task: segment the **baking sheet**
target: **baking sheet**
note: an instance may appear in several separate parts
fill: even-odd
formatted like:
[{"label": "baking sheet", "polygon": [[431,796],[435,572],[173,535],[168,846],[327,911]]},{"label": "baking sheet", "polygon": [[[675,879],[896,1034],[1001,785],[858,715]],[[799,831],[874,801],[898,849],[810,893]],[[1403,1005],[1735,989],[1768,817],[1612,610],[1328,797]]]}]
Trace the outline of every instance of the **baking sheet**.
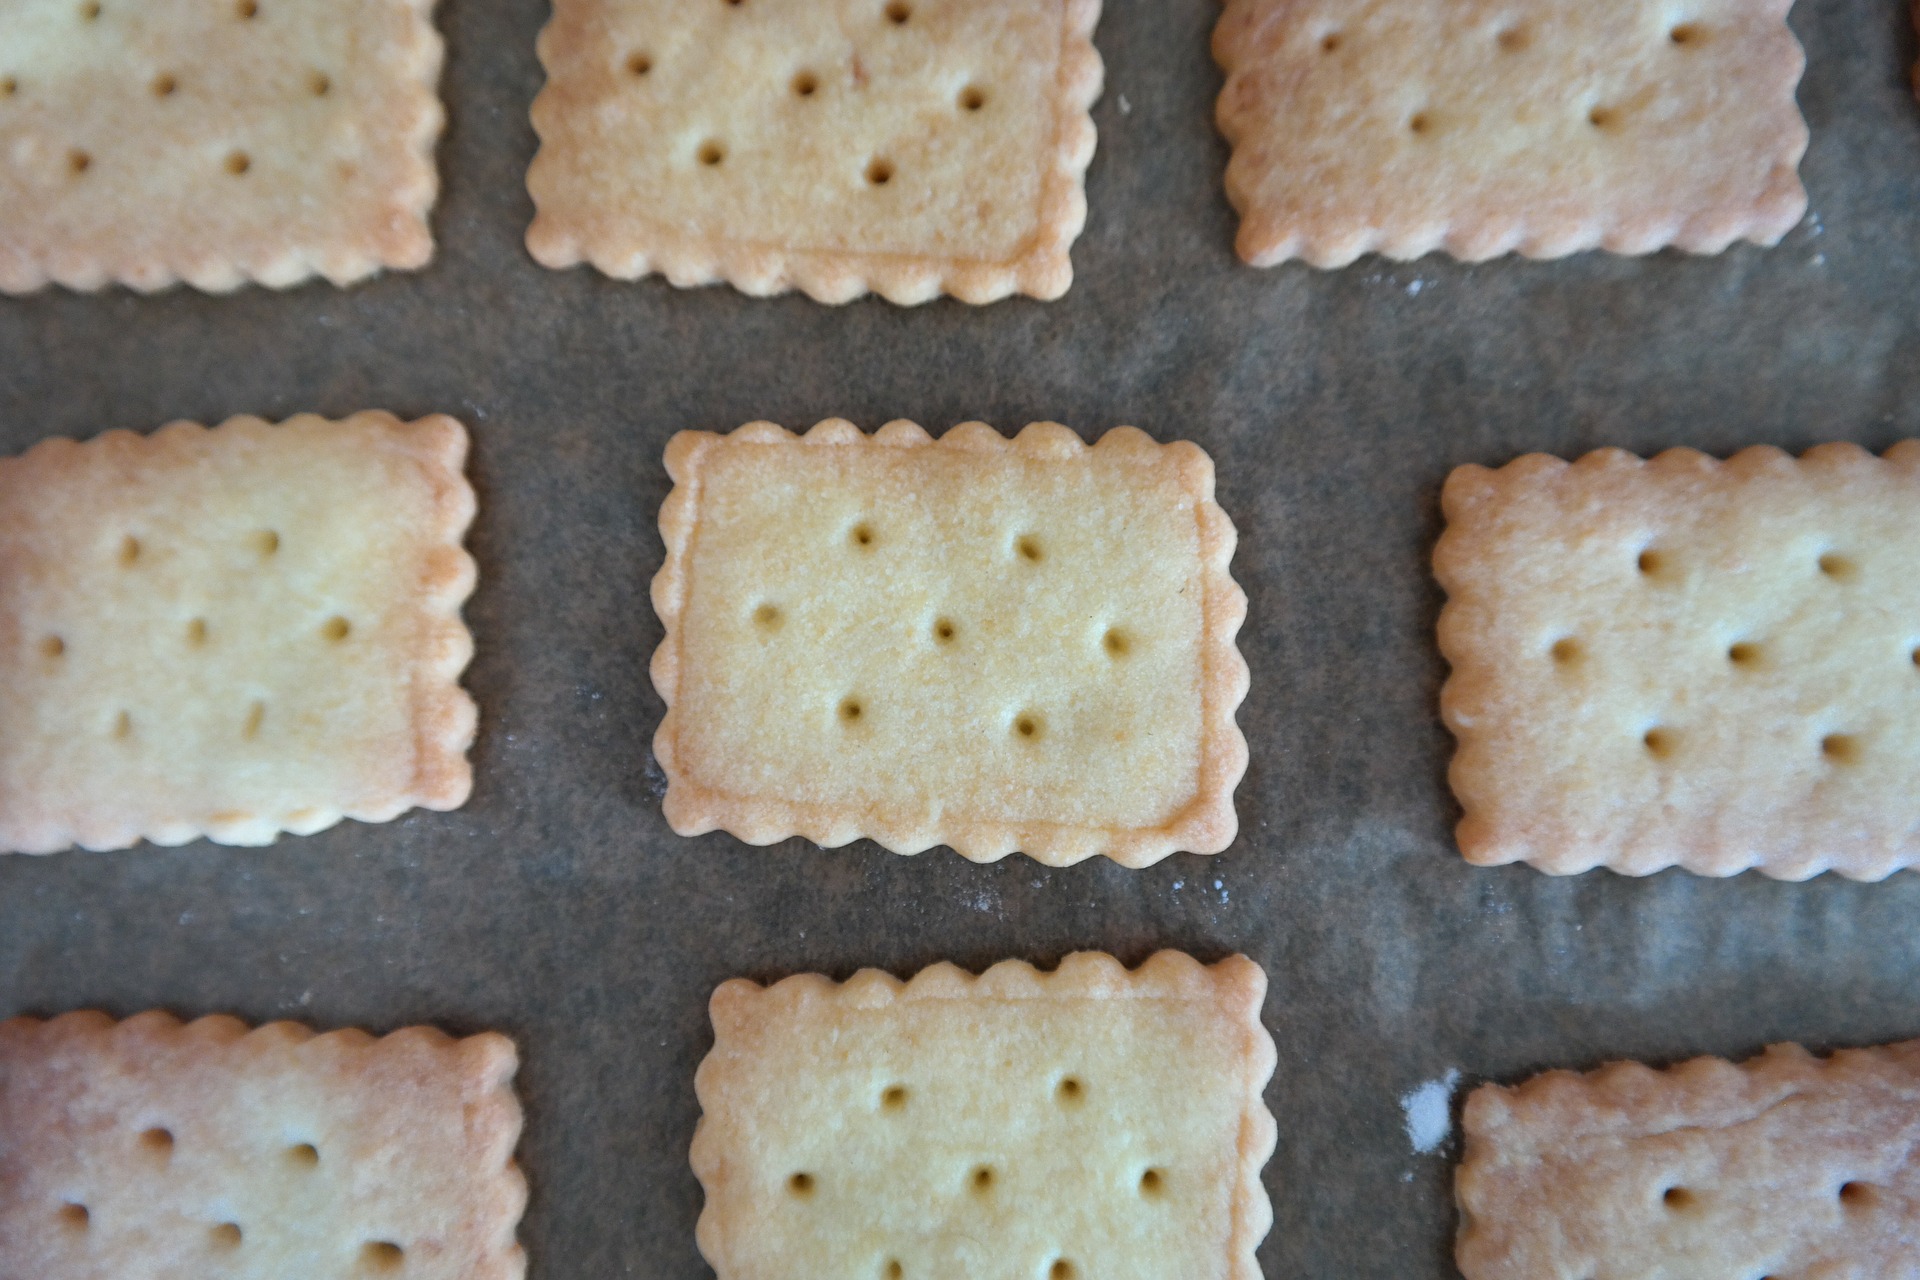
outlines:
[{"label": "baking sheet", "polygon": [[[242,851],[217,846],[0,860],[0,1014],[154,1008],[389,1029],[417,1021],[509,1031],[521,1043],[531,1204],[521,1233],[535,1277],[698,1277],[698,1186],[687,1166],[709,990],[726,977],[1033,959],[1102,947],[1132,963],[1167,945],[1211,959],[1244,950],[1270,973],[1280,1147],[1266,1172],[1276,1220],[1260,1255],[1268,1277],[1450,1277],[1452,1139],[1416,1152],[1402,1099],[1428,1080],[1514,1080],[1549,1065],[1751,1052],[1782,1038],[1824,1047],[1920,1036],[1920,877],[1803,883],[1469,869],[1452,850],[1429,557],[1448,468],[1538,450],[1888,443],[1920,432],[1920,114],[1905,81],[1916,52],[1902,0],[1804,0],[1791,19],[1807,50],[1810,218],[1777,249],[1536,263],[1362,262],[1342,272],[1241,267],[1219,182],[1227,151],[1212,129],[1211,0],[1110,0],[1096,37],[1108,69],[1074,288],[1058,303],[824,306],[541,270],[521,249],[542,0],[447,0],[446,135],[434,265],[346,291],[44,295],[0,303],[0,453],[45,437],[247,412],[451,411],[473,427],[480,587],[467,612],[479,649],[467,681],[483,709],[469,806]],[[1239,716],[1252,748],[1234,849],[1129,873],[1102,861],[1051,871],[1020,857],[976,867],[943,850],[903,859],[863,842],[837,851],[674,837],[662,821],[648,744],[662,709],[645,674],[660,632],[647,601],[669,433],[770,418],[797,428],[834,414],[862,423],[1062,420],[1090,435],[1122,422],[1201,443],[1219,464],[1219,499],[1238,524],[1252,691]]]}]

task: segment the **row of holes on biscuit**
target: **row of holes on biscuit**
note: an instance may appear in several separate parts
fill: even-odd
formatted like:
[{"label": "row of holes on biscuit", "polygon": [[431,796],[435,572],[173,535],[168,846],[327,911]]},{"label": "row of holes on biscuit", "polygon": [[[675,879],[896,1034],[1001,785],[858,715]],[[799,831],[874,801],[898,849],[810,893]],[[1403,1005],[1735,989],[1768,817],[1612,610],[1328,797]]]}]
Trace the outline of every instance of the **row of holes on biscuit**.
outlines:
[{"label": "row of holes on biscuit", "polygon": [[[786,614],[779,604],[764,600],[754,608],[751,615],[753,624],[763,637],[770,638],[785,626]],[[1100,647],[1110,658],[1121,659],[1132,653],[1136,643],[1131,633],[1120,627],[1109,627],[1101,634]],[[938,646],[950,646],[960,643],[962,628],[955,619],[943,615],[933,618],[927,629],[927,634]]]},{"label": "row of holes on biscuit", "polygon": [[[368,1241],[361,1246],[358,1259],[360,1271],[365,1274],[389,1274],[402,1270],[406,1250],[392,1241]],[[144,1129],[136,1142],[142,1155],[164,1166],[174,1158],[176,1144],[173,1132],[163,1127]],[[223,1253],[239,1250],[245,1240],[245,1229],[239,1222],[223,1221],[208,1225],[208,1243],[213,1251]],[[76,1235],[91,1230],[95,1224],[93,1211],[83,1203],[65,1202],[56,1211],[58,1221]],[[289,1145],[283,1152],[284,1163],[299,1173],[319,1169],[321,1154],[313,1143],[303,1142]]]},{"label": "row of holes on biscuit", "polygon": [[[1687,1187],[1674,1185],[1659,1193],[1659,1203],[1674,1214],[1690,1214],[1702,1211],[1713,1192],[1699,1192]],[[1839,1186],[1836,1195],[1844,1211],[1857,1212],[1870,1208],[1879,1198],[1879,1188],[1865,1182],[1849,1181]],[[1769,1272],[1754,1278],[1756,1280],[1788,1280],[1785,1276]]]},{"label": "row of holes on biscuit", "polygon": [[[1743,638],[1728,644],[1724,652],[1726,660],[1736,669],[1747,672],[1756,672],[1768,669],[1772,662],[1772,651],[1765,642]],[[1556,665],[1572,670],[1580,667],[1590,656],[1588,647],[1577,636],[1567,635],[1553,641],[1546,651]],[[1904,660],[1915,668],[1920,670],[1920,643],[1909,643],[1900,647]]]},{"label": "row of holes on biscuit", "polygon": [[[183,627],[183,640],[186,647],[196,649],[205,648],[210,642],[212,635],[206,619],[194,618]],[[335,616],[326,620],[317,630],[321,638],[331,643],[342,643],[351,635],[352,625],[345,617]],[[50,660],[64,659],[71,652],[67,641],[59,635],[48,635],[41,641],[40,650],[43,656]]]}]

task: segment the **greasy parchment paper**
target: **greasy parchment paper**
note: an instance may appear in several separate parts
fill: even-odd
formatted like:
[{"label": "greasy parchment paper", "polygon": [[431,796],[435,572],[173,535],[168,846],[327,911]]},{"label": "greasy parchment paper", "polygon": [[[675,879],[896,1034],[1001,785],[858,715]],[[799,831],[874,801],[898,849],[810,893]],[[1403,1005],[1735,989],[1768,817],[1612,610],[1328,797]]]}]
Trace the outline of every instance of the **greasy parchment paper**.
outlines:
[{"label": "greasy parchment paper", "polygon": [[[1447,469],[1528,452],[1856,440],[1876,449],[1920,431],[1920,112],[1906,84],[1915,50],[1903,0],[1804,0],[1791,19],[1807,49],[1810,218],[1775,250],[1464,266],[1444,260],[1254,271],[1236,262],[1212,115],[1211,0],[1110,0],[1096,37],[1108,72],[1074,288],[1058,303],[824,306],[543,271],[522,250],[541,0],[449,0],[438,17],[449,46],[435,264],[353,289],[40,296],[0,302],[0,453],[48,436],[250,412],[448,411],[473,427],[480,587],[467,611],[479,648],[467,681],[483,709],[467,808],[241,851],[212,846],[0,860],[0,1013],[166,1008],[388,1029],[416,1021],[508,1031],[521,1043],[531,1204],[522,1232],[535,1277],[697,1277],[693,1070],[709,1044],[705,998],[724,977],[1033,959],[1104,947],[1132,963],[1167,945],[1210,959],[1243,950],[1270,972],[1280,1146],[1266,1173],[1276,1220],[1261,1255],[1268,1276],[1413,1279],[1453,1276],[1448,1126],[1410,1138],[1403,1100],[1430,1080],[1513,1080],[1548,1066],[1750,1052],[1788,1037],[1824,1047],[1920,1036],[1920,874],[1881,883],[1542,876],[1524,867],[1472,870],[1452,850],[1429,556]],[[1102,860],[1054,871],[1017,857],[980,867],[954,856],[676,838],[663,823],[648,744],[661,710],[645,673],[660,632],[647,601],[668,435],[767,417],[797,428],[837,413],[862,423],[1061,420],[1090,435],[1123,422],[1209,449],[1242,541],[1233,567],[1252,604],[1241,642],[1254,680],[1240,719],[1252,750],[1234,849],[1129,873]]]}]

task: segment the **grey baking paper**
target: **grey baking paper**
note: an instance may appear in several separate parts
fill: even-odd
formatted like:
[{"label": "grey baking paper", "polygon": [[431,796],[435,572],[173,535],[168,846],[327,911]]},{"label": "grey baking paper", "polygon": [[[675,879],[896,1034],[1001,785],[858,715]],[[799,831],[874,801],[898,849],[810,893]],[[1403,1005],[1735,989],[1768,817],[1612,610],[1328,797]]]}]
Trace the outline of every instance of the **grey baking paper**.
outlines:
[{"label": "grey baking paper", "polygon": [[[449,47],[435,263],[348,290],[44,294],[0,302],[0,453],[52,436],[252,413],[452,412],[473,428],[480,586],[467,611],[479,650],[466,682],[482,708],[469,806],[245,850],[210,846],[0,859],[0,1014],[163,1008],[386,1030],[417,1021],[507,1031],[521,1044],[531,1205],[521,1232],[534,1277],[700,1278],[693,1228],[701,1196],[687,1163],[709,991],[727,977],[1032,959],[1101,947],[1134,964],[1159,947],[1250,955],[1270,973],[1279,1149],[1265,1172],[1276,1220],[1260,1256],[1269,1277],[1411,1280],[1451,1276],[1453,1115],[1470,1084],[1620,1057],[1744,1056],[1783,1038],[1823,1048],[1920,1036],[1920,874],[1876,884],[1542,874],[1469,868],[1453,851],[1430,555],[1447,470],[1525,453],[1856,441],[1875,449],[1920,432],[1920,112],[1907,81],[1917,51],[1903,0],[1802,0],[1791,21],[1806,47],[1809,217],[1777,249],[1461,265],[1444,259],[1253,271],[1234,258],[1208,45],[1214,0],[1110,0],[1095,37],[1108,69],[1073,289],[1058,303],[825,305],[542,270],[522,249],[541,0],[459,0],[437,15]],[[1252,748],[1232,851],[1126,872],[1102,860],[1051,871],[1020,857],[976,867],[941,849],[904,859],[863,843],[836,850],[674,836],[663,823],[649,743],[661,711],[646,669],[661,632],[647,600],[669,434],[769,418],[797,428],[836,414],[872,429],[899,415],[930,427],[1057,418],[1091,437],[1122,422],[1203,445],[1219,465],[1219,499],[1237,524],[1252,691],[1238,717]]]}]

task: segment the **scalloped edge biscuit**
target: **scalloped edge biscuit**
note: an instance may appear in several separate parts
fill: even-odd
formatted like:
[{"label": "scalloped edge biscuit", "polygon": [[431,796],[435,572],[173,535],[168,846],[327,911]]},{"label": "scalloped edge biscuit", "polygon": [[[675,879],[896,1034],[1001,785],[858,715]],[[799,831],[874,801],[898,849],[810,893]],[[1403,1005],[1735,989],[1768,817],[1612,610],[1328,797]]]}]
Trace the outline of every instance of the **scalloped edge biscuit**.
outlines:
[{"label": "scalloped edge biscuit", "polygon": [[[252,415],[237,415],[212,428],[186,421],[174,421],[147,436],[117,429],[80,443],[62,436],[41,441],[23,455],[0,459],[0,575],[14,562],[6,540],[33,533],[34,495],[77,467],[103,466],[115,471],[127,491],[136,493],[142,476],[170,467],[192,467],[208,448],[229,440],[271,443],[274,432],[325,431],[360,435],[366,452],[380,451],[415,467],[428,503],[418,514],[424,533],[416,548],[422,572],[411,612],[419,619],[412,650],[392,678],[406,687],[411,710],[412,768],[378,801],[343,807],[320,797],[289,795],[281,811],[272,813],[209,813],[193,817],[117,812],[86,791],[85,780],[70,780],[64,794],[45,794],[0,784],[0,853],[54,853],[76,846],[97,851],[130,848],[141,840],[175,846],[205,836],[221,844],[270,845],[280,833],[313,834],[348,818],[371,823],[388,822],[414,807],[448,811],[464,804],[472,789],[472,768],[465,754],[476,736],[477,706],[458,681],[473,655],[473,638],[459,613],[476,585],[477,565],[461,544],[476,512],[476,495],[464,475],[469,436],[459,420],[434,414],[407,423],[386,411],[364,411],[336,421],[305,413],[275,425]],[[0,643],[24,654],[28,639],[0,602]],[[8,512],[9,494],[23,494],[24,522]],[[185,797],[183,809],[206,805]]]},{"label": "scalloped edge biscuit", "polygon": [[[1705,1055],[1659,1071],[1637,1062],[1614,1062],[1584,1074],[1556,1068],[1511,1087],[1487,1084],[1469,1094],[1461,1114],[1465,1148],[1454,1182],[1460,1220],[1455,1257],[1466,1280],[1582,1280],[1595,1274],[1659,1274],[1677,1280],[1730,1276],[1895,1275],[1883,1268],[1899,1258],[1911,1265],[1920,1170],[1912,1149],[1920,1128],[1920,1040],[1814,1056],[1798,1044],[1776,1044],[1743,1064]],[[1749,1184],[1735,1192],[1714,1184],[1716,1176]]]},{"label": "scalloped edge biscuit", "polygon": [[1002,262],[945,257],[935,253],[908,254],[790,249],[776,244],[693,235],[650,222],[639,212],[621,221],[592,217],[569,203],[554,187],[562,167],[580,163],[555,148],[554,121],[589,105],[568,82],[564,71],[606,39],[598,12],[607,0],[556,0],[553,15],[539,37],[538,54],[548,79],[532,105],[532,125],[542,141],[525,179],[537,213],[525,236],[530,255],[547,268],[564,269],[586,262],[610,278],[629,280],[656,273],[681,289],[724,282],[747,294],[764,297],[797,289],[821,303],[840,304],[873,292],[900,306],[924,303],[945,293],[976,306],[1018,293],[1048,301],[1064,295],[1073,280],[1069,249],[1084,227],[1088,210],[1083,181],[1097,144],[1091,109],[1102,89],[1103,65],[1092,39],[1102,0],[1062,0],[1062,44],[1055,89],[1055,137],[1043,178],[1036,231],[1022,254]]},{"label": "scalloped edge biscuit", "polygon": [[[908,419],[892,420],[870,437],[846,419],[822,420],[801,436],[767,420],[749,423],[726,435],[691,431],[676,433],[665,452],[665,466],[676,485],[662,505],[658,523],[668,554],[651,587],[652,603],[666,633],[651,662],[651,680],[668,708],[654,738],[654,753],[669,782],[664,813],[676,833],[692,836],[720,828],[752,844],[765,845],[796,835],[829,848],[867,837],[896,853],[909,854],[943,843],[970,860],[986,863],[1019,851],[1046,865],[1065,866],[1100,853],[1127,867],[1144,867],[1178,851],[1215,854],[1229,846],[1238,830],[1232,795],[1247,766],[1249,752],[1234,715],[1249,687],[1249,670],[1234,641],[1248,607],[1245,595],[1228,571],[1238,534],[1215,500],[1212,459],[1190,441],[1159,444],[1137,428],[1117,426],[1090,447],[1073,430],[1054,422],[1031,423],[1010,440],[980,421],[959,424],[937,439]],[[934,817],[883,807],[802,804],[770,796],[738,796],[701,784],[679,762],[675,705],[682,660],[679,624],[690,589],[689,563],[699,517],[701,460],[708,451],[731,444],[788,444],[798,448],[943,449],[978,455],[1021,453],[1035,458],[1071,459],[1103,450],[1158,457],[1178,471],[1195,500],[1201,546],[1196,568],[1206,587],[1200,634],[1200,773],[1194,798],[1172,820],[1155,828],[1121,829],[963,817],[946,810]]]},{"label": "scalloped edge biscuit", "polygon": [[[382,1196],[378,1219],[330,1224],[337,1230],[383,1231],[371,1249],[401,1248],[392,1267],[420,1280],[520,1280],[526,1260],[515,1234],[527,1200],[527,1183],[513,1156],[522,1128],[522,1109],[511,1085],[519,1062],[512,1040],[491,1031],[456,1039],[431,1026],[411,1026],[380,1037],[352,1028],[318,1034],[302,1024],[279,1020],[256,1028],[225,1014],[184,1021],[161,1010],[120,1020],[83,1010],[45,1020],[21,1016],[0,1023],[0,1270],[31,1264],[35,1280],[86,1280],[137,1273],[181,1230],[231,1232],[237,1250],[249,1223],[196,1224],[166,1203],[204,1191],[218,1211],[235,1212],[228,1198],[272,1202],[274,1172],[238,1162],[234,1119],[284,1119],[266,1141],[309,1144],[308,1166],[324,1170],[345,1159],[356,1172],[349,1195],[360,1201]],[[442,1237],[406,1240],[383,1234],[410,1211],[447,1231]],[[393,1171],[421,1163],[423,1145],[436,1153],[433,1184],[415,1176],[395,1183]],[[297,1119],[323,1101],[334,1104],[328,1132],[308,1132]],[[164,1171],[156,1160],[176,1165],[168,1187],[154,1192],[145,1185]],[[183,1240],[174,1260],[191,1265],[205,1245]],[[77,1229],[87,1234],[87,1247],[77,1259],[70,1243]],[[207,1158],[207,1146],[223,1142],[229,1154]],[[226,1183],[248,1188],[223,1194]]]},{"label": "scalloped edge biscuit", "polygon": [[[152,205],[123,199],[122,225],[129,229],[117,242],[73,239],[59,226],[30,230],[0,204],[0,294],[26,294],[52,283],[86,293],[117,283],[145,293],[183,282],[208,293],[227,293],[249,283],[284,289],[320,275],[342,288],[386,269],[415,270],[430,262],[435,247],[428,218],[440,191],[434,151],[445,124],[445,111],[437,92],[445,45],[431,18],[436,0],[389,0],[406,32],[404,42],[381,37],[379,57],[392,74],[388,97],[367,102],[355,124],[361,132],[377,134],[381,162],[398,168],[377,207],[340,218],[324,242],[302,243],[292,238],[270,201],[264,203],[248,237],[210,243],[189,219],[156,238]],[[158,239],[162,249],[130,246]],[[205,68],[176,66],[184,77]]]},{"label": "scalloped edge biscuit", "polygon": [[[999,1007],[1041,1001],[1158,999],[1213,1004],[1220,1021],[1244,1034],[1244,1075],[1236,1082],[1244,1102],[1237,1144],[1238,1168],[1228,1191],[1228,1228],[1222,1257],[1195,1260],[1223,1280],[1260,1280],[1256,1249],[1273,1223],[1272,1209],[1260,1173],[1276,1147],[1277,1125],[1263,1098],[1278,1061],[1275,1045],[1260,1017],[1268,980],[1258,964],[1238,953],[1207,966],[1183,952],[1162,949],[1131,972],[1109,954],[1091,951],[1068,954],[1051,973],[1012,958],[995,964],[977,977],[947,961],[928,966],[905,983],[880,969],[862,968],[842,984],[816,973],[792,975],[766,987],[739,977],[719,985],[709,1003],[715,1042],[696,1072],[695,1089],[702,1111],[691,1146],[690,1161],[706,1197],[695,1231],[702,1254],[723,1280],[747,1275],[730,1265],[730,1241],[752,1230],[754,1211],[743,1177],[754,1142],[752,1118],[738,1114],[753,1098],[734,1099],[751,1079],[753,1058],[779,1050],[770,1035],[801,1021],[815,1021],[828,1035],[844,1012],[873,1012],[923,1002],[979,1003]],[[1016,1054],[1012,1039],[997,1047],[990,1029],[983,1031],[983,1080],[992,1076],[993,1048]]]},{"label": "scalloped edge biscuit", "polygon": [[[1587,208],[1542,210],[1538,196],[1505,194],[1497,176],[1466,179],[1441,162],[1416,177],[1376,170],[1365,199],[1351,193],[1360,183],[1325,176],[1371,163],[1357,149],[1303,155],[1317,140],[1274,124],[1275,101],[1317,92],[1313,69],[1324,60],[1350,58],[1352,40],[1327,31],[1322,11],[1386,8],[1392,21],[1409,16],[1365,0],[1228,0],[1212,39],[1213,55],[1227,76],[1216,105],[1216,125],[1232,149],[1225,175],[1226,195],[1241,219],[1235,245],[1240,258],[1252,266],[1269,267],[1297,258],[1318,268],[1341,268],[1369,251],[1404,262],[1439,249],[1461,261],[1478,262],[1511,252],[1546,260],[1596,248],[1624,255],[1646,255],[1667,246],[1712,255],[1741,240],[1775,245],[1804,215],[1808,199],[1796,171],[1809,137],[1793,96],[1806,60],[1785,19],[1793,0],[1747,0],[1747,22],[1764,30],[1747,59],[1733,65],[1758,88],[1726,109],[1738,117],[1778,116],[1769,169],[1688,205],[1662,186],[1667,205],[1599,200]],[[1324,109],[1334,119],[1366,121],[1376,100],[1399,101],[1413,55],[1403,47],[1367,85],[1349,66],[1352,100]],[[1548,5],[1535,0],[1528,9],[1487,4],[1446,16],[1460,26],[1460,41],[1500,40]],[[1694,174],[1712,168],[1714,148],[1704,145],[1683,167]],[[1284,202],[1261,194],[1286,173],[1295,188]],[[1597,51],[1585,48],[1568,72],[1592,76]],[[1615,173],[1633,163],[1631,158],[1611,161]],[[1404,29],[1393,33],[1403,44],[1413,37]],[[1475,68],[1480,77],[1500,74],[1497,69]],[[1411,117],[1417,132],[1424,108]]]},{"label": "scalloped edge biscuit", "polygon": [[[1783,801],[1784,787],[1756,788],[1740,767],[1711,759],[1688,774],[1717,780],[1709,796],[1666,797],[1648,807],[1630,796],[1625,780],[1601,793],[1585,782],[1575,803],[1570,780],[1545,773],[1527,742],[1546,718],[1533,712],[1511,664],[1513,645],[1538,639],[1553,600],[1578,589],[1530,566],[1565,549],[1543,548],[1535,533],[1552,523],[1592,556],[1643,546],[1679,513],[1710,533],[1756,511],[1773,511],[1770,527],[1823,533],[1820,510],[1893,524],[1920,495],[1920,441],[1904,441],[1878,456],[1847,442],[1817,446],[1798,459],[1770,446],[1750,446],[1723,462],[1688,448],[1669,449],[1646,461],[1621,449],[1598,449],[1573,462],[1532,453],[1496,469],[1467,464],[1450,473],[1441,496],[1446,527],[1433,552],[1433,571],[1447,597],[1437,625],[1439,650],[1452,668],[1439,697],[1442,718],[1458,742],[1448,777],[1463,810],[1456,837],[1465,859],[1480,866],[1523,861],[1551,874],[1576,874],[1599,866],[1637,876],[1676,866],[1701,875],[1728,876],[1751,868],[1780,879],[1803,879],[1830,869],[1851,879],[1875,880],[1920,861],[1920,832],[1882,799],[1856,796],[1850,805],[1816,804],[1824,793],[1817,783]],[[1734,537],[1707,538],[1712,565],[1760,574],[1767,564],[1727,559]],[[1702,705],[1716,694],[1696,672],[1673,686]],[[1900,679],[1915,678],[1904,646],[1895,658]],[[1588,691],[1579,702],[1592,715],[1606,693]],[[1821,716],[1795,708],[1796,721],[1815,726]],[[1739,625],[1720,644],[1752,639]],[[1609,685],[1637,698],[1631,681]]]}]

